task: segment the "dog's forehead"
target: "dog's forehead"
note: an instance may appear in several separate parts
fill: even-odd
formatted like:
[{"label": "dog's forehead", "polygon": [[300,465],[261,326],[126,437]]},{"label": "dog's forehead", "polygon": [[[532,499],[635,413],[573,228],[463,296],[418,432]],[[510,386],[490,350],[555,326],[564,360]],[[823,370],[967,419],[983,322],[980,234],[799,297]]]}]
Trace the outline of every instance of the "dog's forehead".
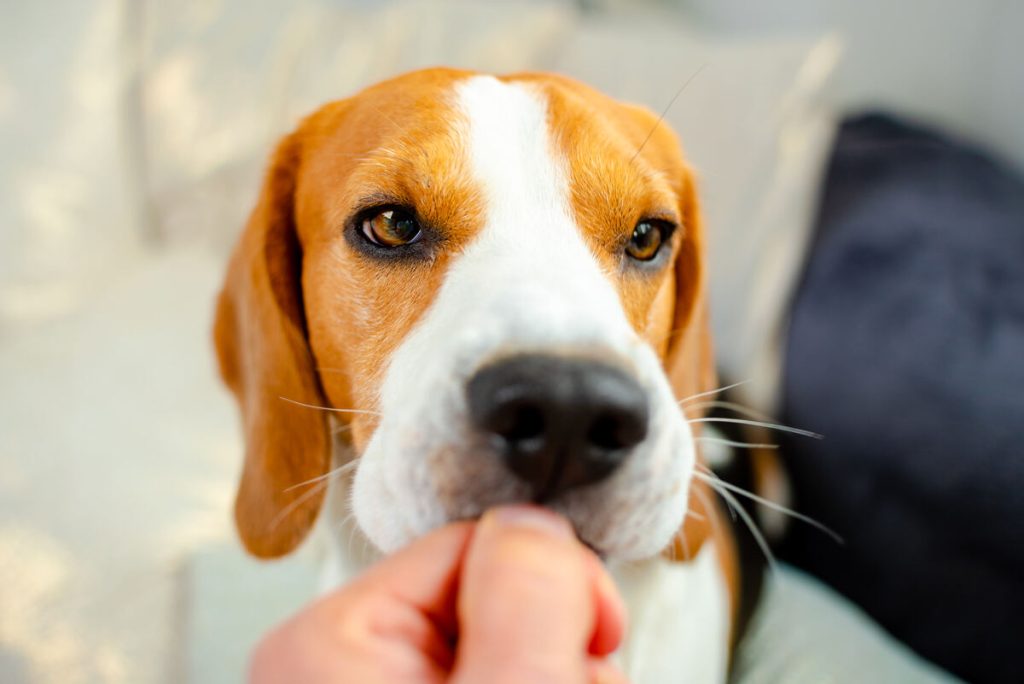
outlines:
[{"label": "dog's forehead", "polygon": [[[374,86],[327,111],[311,134],[319,144],[310,175],[331,187],[332,206],[323,208],[335,226],[356,207],[373,203],[376,198],[411,205],[436,224],[445,226],[456,244],[473,233],[486,203],[477,168],[503,169],[499,182],[510,186],[530,181],[539,164],[554,165],[565,179],[565,191],[578,226],[600,244],[612,247],[643,214],[677,219],[682,164],[674,136],[646,110],[622,104],[568,79],[543,73],[496,77],[446,69],[417,72]],[[531,156],[533,163],[520,163]]]}]

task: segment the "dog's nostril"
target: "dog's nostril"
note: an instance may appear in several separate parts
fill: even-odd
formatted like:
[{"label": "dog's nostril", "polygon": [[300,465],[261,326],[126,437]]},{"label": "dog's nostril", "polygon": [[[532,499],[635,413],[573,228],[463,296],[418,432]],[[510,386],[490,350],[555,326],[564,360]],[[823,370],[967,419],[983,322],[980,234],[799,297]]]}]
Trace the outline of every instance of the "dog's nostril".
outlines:
[{"label": "dog's nostril", "polygon": [[509,407],[501,424],[494,432],[511,443],[524,443],[542,437],[545,430],[545,422],[542,410],[536,405],[520,403]]},{"label": "dog's nostril", "polygon": [[602,414],[596,419],[587,433],[587,440],[594,446],[611,451],[635,445],[639,440],[631,440],[631,433],[635,433],[619,416],[608,414]]}]

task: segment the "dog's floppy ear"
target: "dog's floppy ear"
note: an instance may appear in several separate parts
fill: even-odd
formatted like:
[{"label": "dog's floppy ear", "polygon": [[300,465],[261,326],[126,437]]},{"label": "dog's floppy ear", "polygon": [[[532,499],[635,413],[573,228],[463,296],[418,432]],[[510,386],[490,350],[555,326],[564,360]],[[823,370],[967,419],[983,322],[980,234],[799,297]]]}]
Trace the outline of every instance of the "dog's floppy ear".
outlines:
[{"label": "dog's floppy ear", "polygon": [[235,503],[235,521],[243,543],[252,554],[265,558],[276,557],[293,550],[303,539],[317,516],[323,497],[323,488],[293,488],[328,471],[330,452],[329,430],[325,412],[302,406],[294,402],[323,406],[323,398],[307,339],[301,285],[301,249],[294,223],[294,195],[301,150],[297,133],[280,142],[265,177],[259,200],[233,253],[218,304],[214,327],[214,339],[223,379],[234,394],[240,406],[245,442],[245,460]]},{"label": "dog's floppy ear", "polygon": [[[695,173],[687,166],[684,172],[682,193],[683,239],[675,265],[675,279],[676,293],[672,329],[666,363],[668,376],[678,398],[682,400],[700,393],[715,389],[717,381],[712,344],[706,283],[703,265],[705,258],[702,218],[697,193]],[[692,418],[699,412],[689,411],[688,416]]]}]

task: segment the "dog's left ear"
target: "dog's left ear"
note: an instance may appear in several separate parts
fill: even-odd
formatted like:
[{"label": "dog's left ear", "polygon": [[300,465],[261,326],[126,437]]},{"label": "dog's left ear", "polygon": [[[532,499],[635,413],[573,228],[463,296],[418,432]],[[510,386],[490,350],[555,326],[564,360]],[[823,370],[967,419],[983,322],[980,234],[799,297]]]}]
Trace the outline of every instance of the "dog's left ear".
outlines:
[{"label": "dog's left ear", "polygon": [[[666,359],[666,371],[677,397],[681,400],[715,389],[717,382],[710,326],[707,290],[703,265],[705,261],[703,227],[694,172],[688,166],[684,169],[681,206],[683,239],[675,264],[675,305],[670,342]],[[688,418],[704,412],[688,411]]]},{"label": "dog's left ear", "polygon": [[303,540],[318,514],[323,496],[322,487],[297,487],[326,473],[330,456],[330,441],[326,413],[304,405],[325,405],[307,338],[301,283],[302,252],[294,221],[294,197],[301,152],[299,133],[286,137],[278,146],[264,180],[261,194],[233,255],[217,308],[213,334],[222,376],[238,400],[243,421],[245,460],[235,503],[235,523],[245,547],[257,557],[270,558],[288,553]]}]

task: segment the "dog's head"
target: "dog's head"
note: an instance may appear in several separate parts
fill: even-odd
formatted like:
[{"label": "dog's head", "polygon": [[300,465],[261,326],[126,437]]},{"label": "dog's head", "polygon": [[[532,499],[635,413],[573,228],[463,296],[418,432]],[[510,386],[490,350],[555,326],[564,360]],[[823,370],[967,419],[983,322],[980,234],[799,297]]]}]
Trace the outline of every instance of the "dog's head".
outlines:
[{"label": "dog's head", "polygon": [[500,78],[450,70],[427,70],[398,77],[318,110],[279,144],[253,214],[233,257],[218,307],[215,335],[223,376],[241,403],[247,454],[236,502],[236,521],[246,548],[261,557],[284,555],[303,539],[320,509],[323,490],[295,486],[326,474],[331,464],[332,435],[328,415],[336,415],[359,462],[352,498],[357,523],[375,545],[387,552],[448,521],[473,517],[496,503],[537,500],[570,517],[583,541],[609,557],[628,559],[655,555],[671,541],[683,521],[696,457],[693,436],[677,401],[708,389],[714,383],[702,273],[702,234],[693,178],[670,131],[647,110],[617,102],[566,78],[531,73]]}]

